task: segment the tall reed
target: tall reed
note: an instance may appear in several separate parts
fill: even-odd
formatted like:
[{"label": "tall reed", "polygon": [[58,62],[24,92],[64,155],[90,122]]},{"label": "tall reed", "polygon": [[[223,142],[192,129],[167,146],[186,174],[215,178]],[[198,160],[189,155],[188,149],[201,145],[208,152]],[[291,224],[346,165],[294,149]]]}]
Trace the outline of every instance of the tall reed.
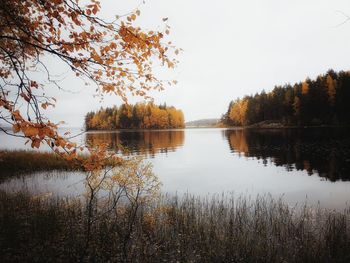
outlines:
[{"label": "tall reed", "polygon": [[[116,206],[106,201],[96,200],[93,207],[95,217],[88,221],[88,203],[81,199],[63,199],[40,197],[33,197],[25,193],[10,194],[0,191],[0,244],[1,262],[215,262],[350,262],[350,209],[339,212],[312,207],[290,207],[281,200],[275,200],[269,197],[259,197],[253,200],[244,197],[222,196],[199,198],[191,196],[177,197],[164,196],[158,200],[150,203],[139,202],[137,209],[122,201]],[[90,228],[89,246],[86,245],[88,223]]]}]

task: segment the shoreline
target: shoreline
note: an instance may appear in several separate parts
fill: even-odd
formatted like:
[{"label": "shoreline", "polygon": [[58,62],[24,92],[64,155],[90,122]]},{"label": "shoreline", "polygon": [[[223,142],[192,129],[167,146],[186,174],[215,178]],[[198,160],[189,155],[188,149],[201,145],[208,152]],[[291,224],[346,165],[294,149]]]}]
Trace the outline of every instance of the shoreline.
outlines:
[{"label": "shoreline", "polygon": [[134,132],[155,131],[179,131],[197,129],[235,129],[239,130],[244,129],[298,129],[321,128],[350,128],[350,124],[348,125],[299,125],[301,126],[295,125],[291,125],[289,126],[278,123],[265,123],[261,124],[259,123],[243,126],[229,126],[225,125],[215,126],[191,126],[180,128],[173,128],[155,129],[157,128],[149,129],[117,129],[109,130],[111,129],[101,130],[85,130],[85,133],[94,132]]}]

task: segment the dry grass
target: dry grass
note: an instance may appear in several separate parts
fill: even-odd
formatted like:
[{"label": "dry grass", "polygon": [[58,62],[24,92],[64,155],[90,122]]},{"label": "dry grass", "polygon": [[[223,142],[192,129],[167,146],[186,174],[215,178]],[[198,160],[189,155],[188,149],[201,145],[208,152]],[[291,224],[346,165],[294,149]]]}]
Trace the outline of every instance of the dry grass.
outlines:
[{"label": "dry grass", "polygon": [[73,162],[69,162],[65,160],[56,154],[51,152],[41,152],[21,150],[15,151],[0,151],[0,180],[10,176],[18,174],[22,174],[39,171],[66,170],[78,170],[79,166],[75,165]]},{"label": "dry grass", "polygon": [[[125,204],[110,209],[108,204],[100,208],[101,202],[95,204],[95,217],[91,220],[87,220],[87,205],[82,200],[33,198],[26,194],[8,194],[0,192],[0,251],[3,262],[175,262],[328,262],[350,262],[350,211],[337,212],[308,207],[298,208],[290,208],[281,201],[263,197],[251,201],[245,198],[224,197],[203,199],[188,196],[181,199],[174,197],[165,197],[148,205],[140,204],[136,209]],[[92,239],[87,242],[85,233],[88,222],[90,223]]]}]

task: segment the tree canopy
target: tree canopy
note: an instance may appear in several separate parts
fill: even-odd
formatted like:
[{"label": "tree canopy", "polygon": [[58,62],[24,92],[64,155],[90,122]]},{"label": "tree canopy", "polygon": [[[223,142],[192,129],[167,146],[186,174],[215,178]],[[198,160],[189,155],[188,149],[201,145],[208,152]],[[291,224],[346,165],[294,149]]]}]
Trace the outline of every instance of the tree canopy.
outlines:
[{"label": "tree canopy", "polygon": [[147,98],[150,90],[162,90],[170,81],[164,82],[157,77],[152,67],[152,63],[157,62],[168,68],[173,68],[177,62],[173,57],[180,52],[170,42],[166,42],[165,37],[169,32],[169,27],[163,18],[164,29],[160,31],[148,31],[135,26],[135,21],[140,14],[140,10],[136,9],[126,16],[118,17],[113,21],[107,21],[98,16],[102,5],[96,0],[85,1],[83,5],[77,0],[54,0],[50,1],[32,0],[1,0],[0,10],[0,120],[12,126],[12,131],[1,128],[4,132],[13,135],[28,138],[33,148],[39,148],[42,143],[46,143],[57,152],[75,155],[77,146],[57,132],[58,124],[52,122],[45,117],[45,110],[49,107],[55,107],[56,98],[48,97],[45,92],[48,87],[54,86],[61,88],[50,70],[45,58],[50,57],[56,61],[65,64],[67,68],[88,85],[96,85],[97,94],[114,93],[125,101],[130,94]]},{"label": "tree canopy", "polygon": [[128,104],[123,104],[119,107],[116,106],[111,108],[102,108],[96,112],[90,112],[85,115],[85,126],[86,130],[104,130],[127,129],[155,129],[178,128],[184,128],[184,116],[181,110],[179,110],[174,107],[168,107],[165,105],[156,105],[153,103],[138,103],[134,105]]}]

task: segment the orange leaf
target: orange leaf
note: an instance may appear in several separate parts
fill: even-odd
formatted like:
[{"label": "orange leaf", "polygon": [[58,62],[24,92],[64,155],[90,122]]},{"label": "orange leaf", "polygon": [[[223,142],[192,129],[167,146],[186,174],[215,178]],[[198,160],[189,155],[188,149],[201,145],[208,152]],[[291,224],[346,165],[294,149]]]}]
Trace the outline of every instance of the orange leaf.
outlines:
[{"label": "orange leaf", "polygon": [[18,124],[16,124],[12,126],[12,129],[14,133],[18,133],[20,130],[20,125]]},{"label": "orange leaf", "polygon": [[38,135],[39,131],[39,129],[31,126],[25,126],[27,127],[22,127],[22,130],[25,136],[30,137]]},{"label": "orange leaf", "polygon": [[31,147],[34,148],[39,148],[40,146],[40,140],[36,139],[34,139],[31,144]]}]

